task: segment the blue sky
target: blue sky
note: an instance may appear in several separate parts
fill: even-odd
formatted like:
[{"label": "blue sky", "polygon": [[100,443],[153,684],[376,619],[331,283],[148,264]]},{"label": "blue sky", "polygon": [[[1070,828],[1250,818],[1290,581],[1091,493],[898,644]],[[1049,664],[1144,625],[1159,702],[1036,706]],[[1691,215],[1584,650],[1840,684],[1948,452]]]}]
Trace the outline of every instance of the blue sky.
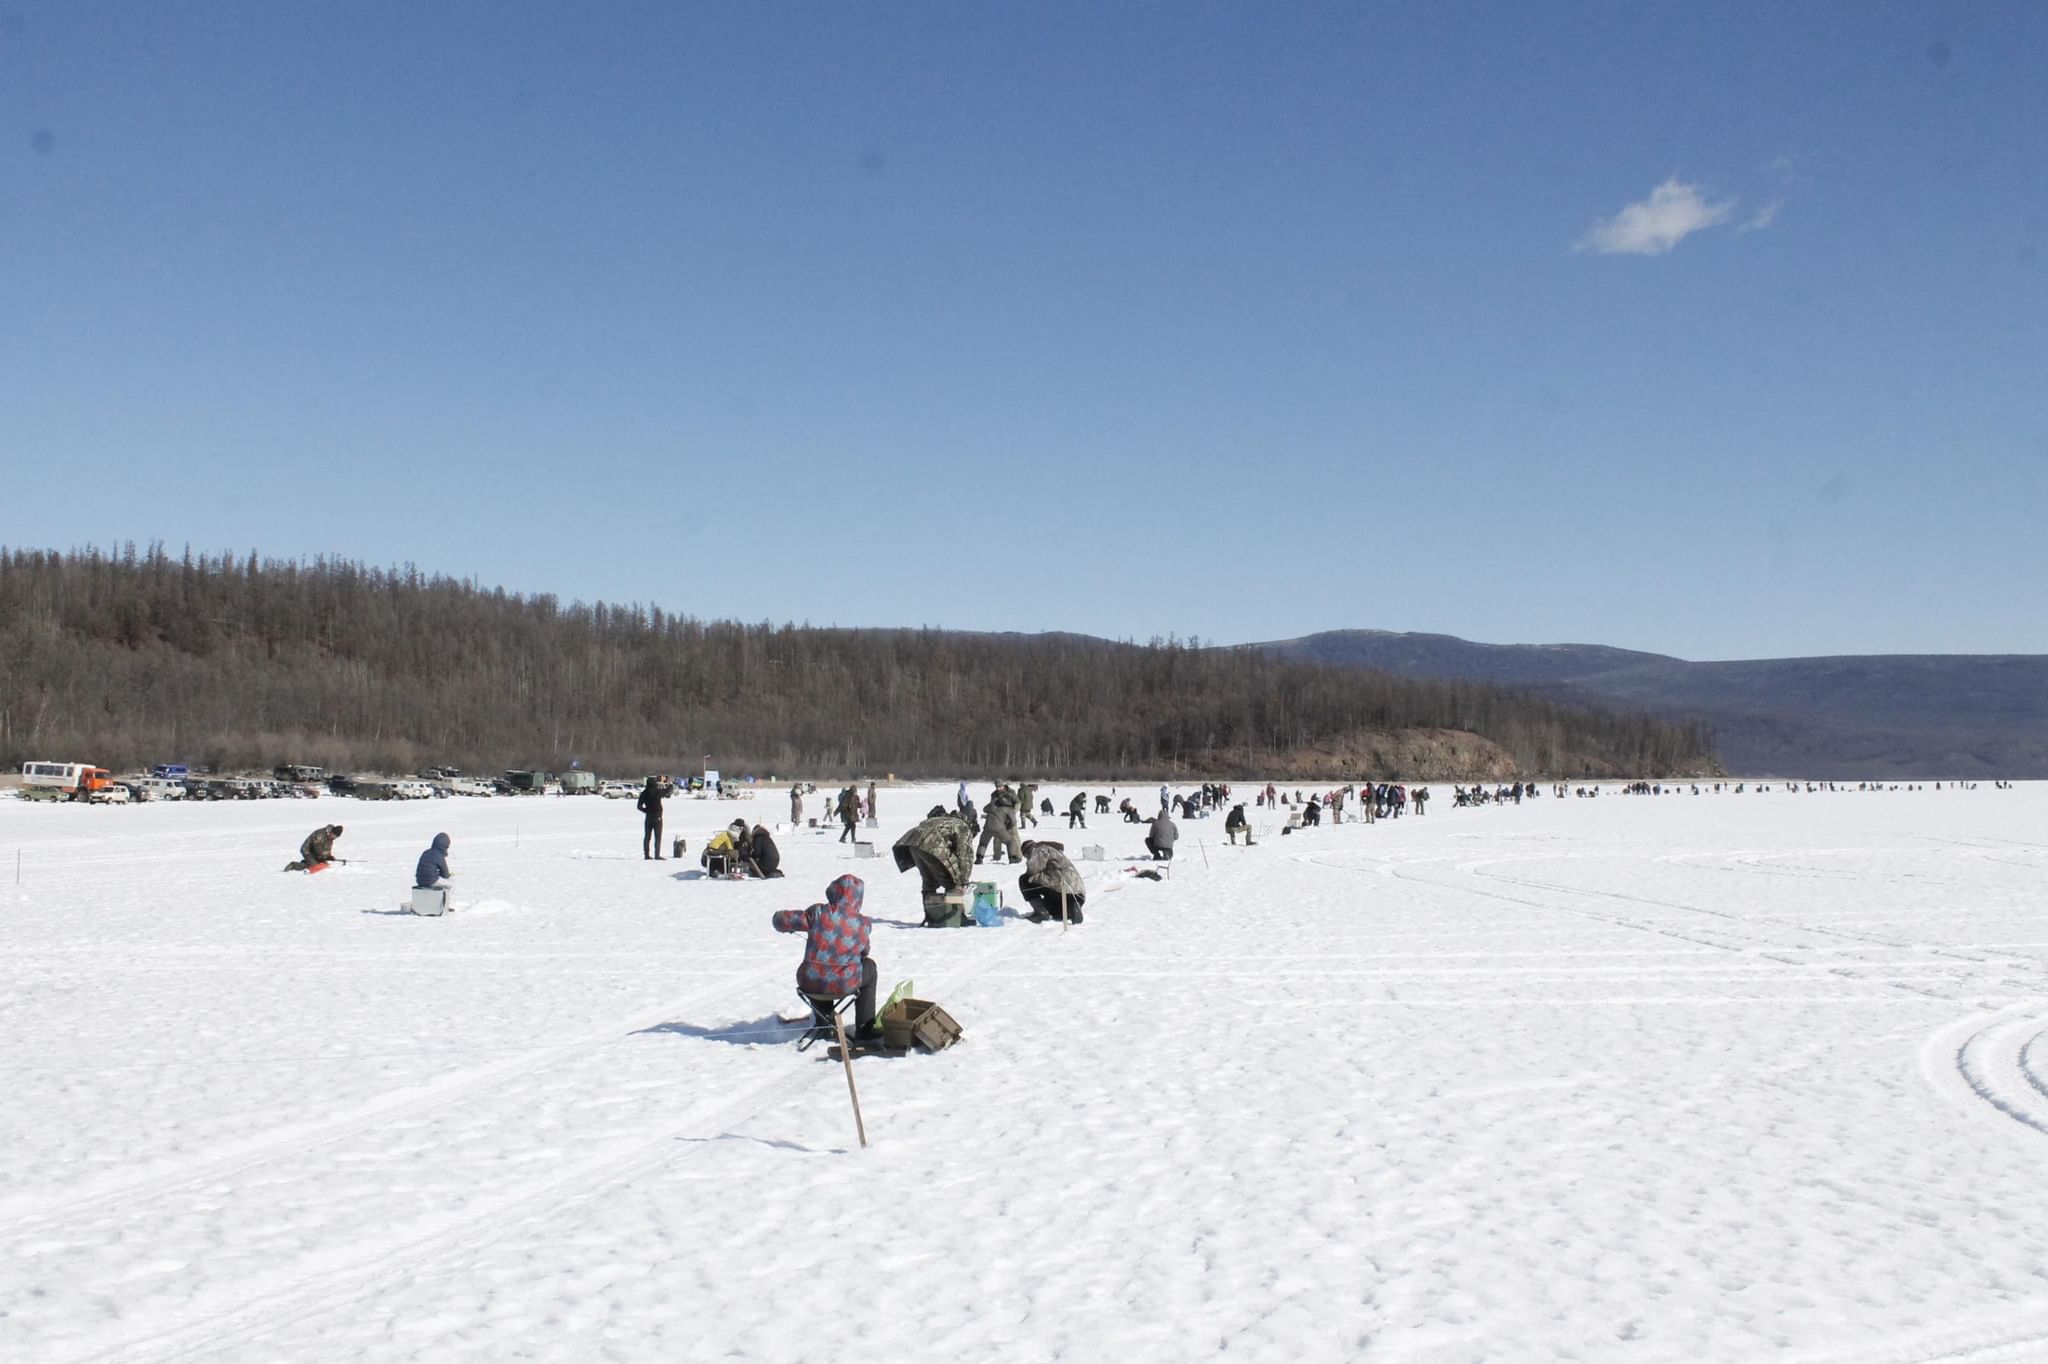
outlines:
[{"label": "blue sky", "polygon": [[1599,641],[1702,658],[1857,652],[2048,652],[2048,7],[2036,4],[646,4],[0,4],[0,544],[63,547],[126,540],[399,563],[568,598],[644,601],[705,617],[1264,640],[1347,626],[1439,631],[1495,642]]}]

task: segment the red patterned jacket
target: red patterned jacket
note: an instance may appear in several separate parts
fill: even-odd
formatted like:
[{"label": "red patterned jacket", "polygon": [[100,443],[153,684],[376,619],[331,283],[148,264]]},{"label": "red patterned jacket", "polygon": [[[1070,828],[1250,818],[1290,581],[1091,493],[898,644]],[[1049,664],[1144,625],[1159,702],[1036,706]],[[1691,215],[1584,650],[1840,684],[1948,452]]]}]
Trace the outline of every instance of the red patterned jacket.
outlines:
[{"label": "red patterned jacket", "polygon": [[847,873],[834,880],[826,889],[826,902],[800,910],[779,911],[773,915],[773,927],[778,932],[807,934],[805,957],[797,972],[798,988],[805,993],[834,999],[859,992],[862,978],[861,962],[870,945],[871,921],[862,911],[864,884],[860,878]]}]

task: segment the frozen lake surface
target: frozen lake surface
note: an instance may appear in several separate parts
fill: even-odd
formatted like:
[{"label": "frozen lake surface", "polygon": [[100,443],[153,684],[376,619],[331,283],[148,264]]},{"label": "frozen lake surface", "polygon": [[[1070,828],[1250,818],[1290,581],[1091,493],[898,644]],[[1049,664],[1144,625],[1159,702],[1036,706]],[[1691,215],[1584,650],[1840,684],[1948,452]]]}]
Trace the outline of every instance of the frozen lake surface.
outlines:
[{"label": "frozen lake surface", "polygon": [[[786,880],[732,884],[694,879],[696,860],[643,862],[631,804],[588,798],[370,804],[339,800],[95,809],[0,803],[0,1360],[805,1360],[1990,1361],[2048,1356],[2048,790],[1994,789],[1545,799],[1432,814],[1222,847],[1221,820],[1188,821],[1169,881],[1130,877],[1140,829],[1096,816],[1066,843],[1102,842],[1082,928],[921,929],[914,876],[897,875],[885,845],[952,787],[884,790],[878,860],[858,860],[828,832],[784,836]],[[798,940],[767,926],[847,870],[866,876],[883,989],[906,978],[962,1021],[967,1039],[942,1055],[856,1062],[871,1148],[857,1150],[841,1067],[793,1045]],[[460,912],[438,920],[398,913],[415,857],[437,830],[452,834]],[[734,814],[787,818],[782,791],[746,803],[672,801],[667,832],[697,845]],[[349,865],[315,877],[279,874],[311,827],[338,820]]]}]

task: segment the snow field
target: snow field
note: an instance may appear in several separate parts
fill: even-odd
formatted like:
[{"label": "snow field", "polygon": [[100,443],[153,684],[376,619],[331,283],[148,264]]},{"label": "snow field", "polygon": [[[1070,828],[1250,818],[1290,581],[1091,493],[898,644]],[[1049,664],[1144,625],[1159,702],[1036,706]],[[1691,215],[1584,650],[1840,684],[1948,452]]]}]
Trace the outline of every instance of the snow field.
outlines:
[{"label": "snow field", "polygon": [[[830,1354],[915,1360],[1968,1360],[2048,1358],[2048,1040],[2044,789],[1555,799],[1312,830],[1225,848],[1219,820],[1187,821],[1170,881],[1129,878],[1142,829],[1095,815],[1086,834],[1048,818],[1036,833],[1126,856],[1091,864],[1086,925],[930,931],[885,845],[952,787],[885,791],[879,859],[857,859],[828,832],[784,835],[786,880],[735,884],[695,880],[694,848],[736,814],[773,821],[788,801],[671,802],[667,834],[690,840],[686,861],[642,862],[637,813],[601,799],[47,808],[0,801],[0,853],[22,852],[22,885],[1,884],[0,1358],[31,1360],[790,1360]],[[841,1067],[793,1048],[798,939],[769,932],[770,912],[812,902],[844,870],[866,878],[883,988],[906,977],[963,1021],[967,1041],[940,1056],[856,1062],[871,1148],[856,1150]],[[435,921],[398,913],[418,850],[441,828],[452,834],[458,913]],[[345,866],[311,878],[277,871],[318,823],[343,822]],[[1012,868],[983,868],[1016,900]]]}]

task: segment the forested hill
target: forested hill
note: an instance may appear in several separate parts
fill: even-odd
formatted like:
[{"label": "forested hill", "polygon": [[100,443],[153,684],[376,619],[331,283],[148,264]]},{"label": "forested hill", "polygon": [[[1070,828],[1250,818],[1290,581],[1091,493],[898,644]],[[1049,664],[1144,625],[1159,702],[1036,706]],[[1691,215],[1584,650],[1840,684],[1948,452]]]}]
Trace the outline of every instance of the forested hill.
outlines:
[{"label": "forested hill", "polygon": [[1711,767],[1701,728],[1539,699],[1484,683],[1439,682],[1170,642],[1139,646],[1071,636],[1011,636],[926,630],[841,630],[702,621],[643,606],[571,605],[441,577],[330,560],[295,562],[167,555],[130,546],[116,553],[0,550],[0,761],[73,760],[120,768],[169,759],[242,769],[286,761],[401,773],[431,762],[482,770],[581,766],[609,773],[694,770],[705,754],[724,772],[815,776],[1005,774],[1084,778],[1263,772],[1354,777],[1373,775],[1668,774]]}]

